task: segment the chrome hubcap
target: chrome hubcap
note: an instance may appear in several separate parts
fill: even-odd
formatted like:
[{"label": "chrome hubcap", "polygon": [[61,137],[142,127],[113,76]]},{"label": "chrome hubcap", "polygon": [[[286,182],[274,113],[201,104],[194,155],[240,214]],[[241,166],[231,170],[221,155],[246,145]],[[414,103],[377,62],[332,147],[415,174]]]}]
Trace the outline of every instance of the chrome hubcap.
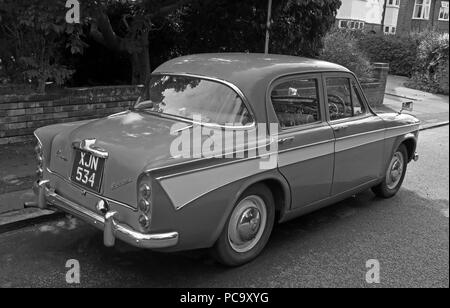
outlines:
[{"label": "chrome hubcap", "polygon": [[246,252],[252,249],[259,241],[264,231],[267,220],[267,212],[265,203],[262,198],[253,195],[245,198],[236,206],[231,215],[228,227],[228,240],[233,250],[240,253]]},{"label": "chrome hubcap", "polygon": [[395,189],[398,184],[400,181],[403,173],[404,163],[403,155],[399,152],[396,152],[393,156],[392,160],[391,161],[386,175],[386,179],[387,187],[390,189]]}]

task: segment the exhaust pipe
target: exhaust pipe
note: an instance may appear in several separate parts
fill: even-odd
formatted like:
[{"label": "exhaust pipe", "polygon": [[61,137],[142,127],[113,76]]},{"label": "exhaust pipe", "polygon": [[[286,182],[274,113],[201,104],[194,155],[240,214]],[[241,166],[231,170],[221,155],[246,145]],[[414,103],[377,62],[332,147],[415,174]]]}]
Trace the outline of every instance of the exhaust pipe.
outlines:
[{"label": "exhaust pipe", "polygon": [[45,192],[49,182],[49,180],[42,180],[34,184],[33,190],[37,196],[37,202],[33,201],[24,203],[24,208],[38,208],[44,210],[44,209],[48,209]]}]

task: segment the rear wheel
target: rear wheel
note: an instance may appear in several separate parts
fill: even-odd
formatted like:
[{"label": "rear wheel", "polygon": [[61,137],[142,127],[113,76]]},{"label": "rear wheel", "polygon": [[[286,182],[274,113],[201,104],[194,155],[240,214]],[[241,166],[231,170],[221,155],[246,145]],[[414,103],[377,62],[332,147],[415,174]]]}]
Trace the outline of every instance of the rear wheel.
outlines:
[{"label": "rear wheel", "polygon": [[274,224],[275,210],[273,197],[268,187],[262,184],[257,184],[245,191],[236,204],[222,232],[213,249],[213,254],[217,261],[228,266],[237,266],[248,262],[258,256],[267,243]]},{"label": "rear wheel", "polygon": [[372,188],[373,192],[378,196],[385,198],[389,198],[395,195],[399,190],[403,182],[406,173],[408,158],[406,146],[402,144],[394,153],[391,159],[382,182],[376,186]]}]

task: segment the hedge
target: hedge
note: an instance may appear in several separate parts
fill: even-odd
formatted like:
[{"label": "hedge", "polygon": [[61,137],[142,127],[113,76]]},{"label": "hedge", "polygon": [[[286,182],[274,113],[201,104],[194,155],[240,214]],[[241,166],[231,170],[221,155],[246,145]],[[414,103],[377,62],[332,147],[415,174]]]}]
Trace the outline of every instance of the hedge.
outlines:
[{"label": "hedge", "polygon": [[400,36],[368,34],[360,35],[359,42],[359,46],[362,51],[366,53],[372,62],[384,62],[390,64],[390,74],[411,77],[413,71],[416,63],[418,44],[419,44],[417,36],[409,35],[411,36]]}]

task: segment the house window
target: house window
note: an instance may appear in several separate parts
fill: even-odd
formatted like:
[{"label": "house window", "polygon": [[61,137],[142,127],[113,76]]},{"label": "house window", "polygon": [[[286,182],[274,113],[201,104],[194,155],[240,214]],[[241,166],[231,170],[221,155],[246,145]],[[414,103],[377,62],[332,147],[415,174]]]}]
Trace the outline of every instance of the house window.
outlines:
[{"label": "house window", "polygon": [[415,6],[414,8],[413,19],[429,19],[430,9],[431,4],[431,0],[415,0]]},{"label": "house window", "polygon": [[347,21],[345,20],[341,20],[339,23],[339,27],[342,28],[347,28]]},{"label": "house window", "polygon": [[388,5],[390,6],[394,6],[399,7],[400,5],[400,0],[388,0]]},{"label": "house window", "polygon": [[358,30],[364,29],[365,23],[361,21],[342,20],[341,20],[339,23],[339,28],[345,28],[355,30],[355,29]]},{"label": "house window", "polygon": [[396,32],[396,27],[385,26],[384,31],[385,34],[395,34]]},{"label": "house window", "polygon": [[449,2],[447,1],[442,1],[439,13],[439,20],[444,21],[449,21]]}]

